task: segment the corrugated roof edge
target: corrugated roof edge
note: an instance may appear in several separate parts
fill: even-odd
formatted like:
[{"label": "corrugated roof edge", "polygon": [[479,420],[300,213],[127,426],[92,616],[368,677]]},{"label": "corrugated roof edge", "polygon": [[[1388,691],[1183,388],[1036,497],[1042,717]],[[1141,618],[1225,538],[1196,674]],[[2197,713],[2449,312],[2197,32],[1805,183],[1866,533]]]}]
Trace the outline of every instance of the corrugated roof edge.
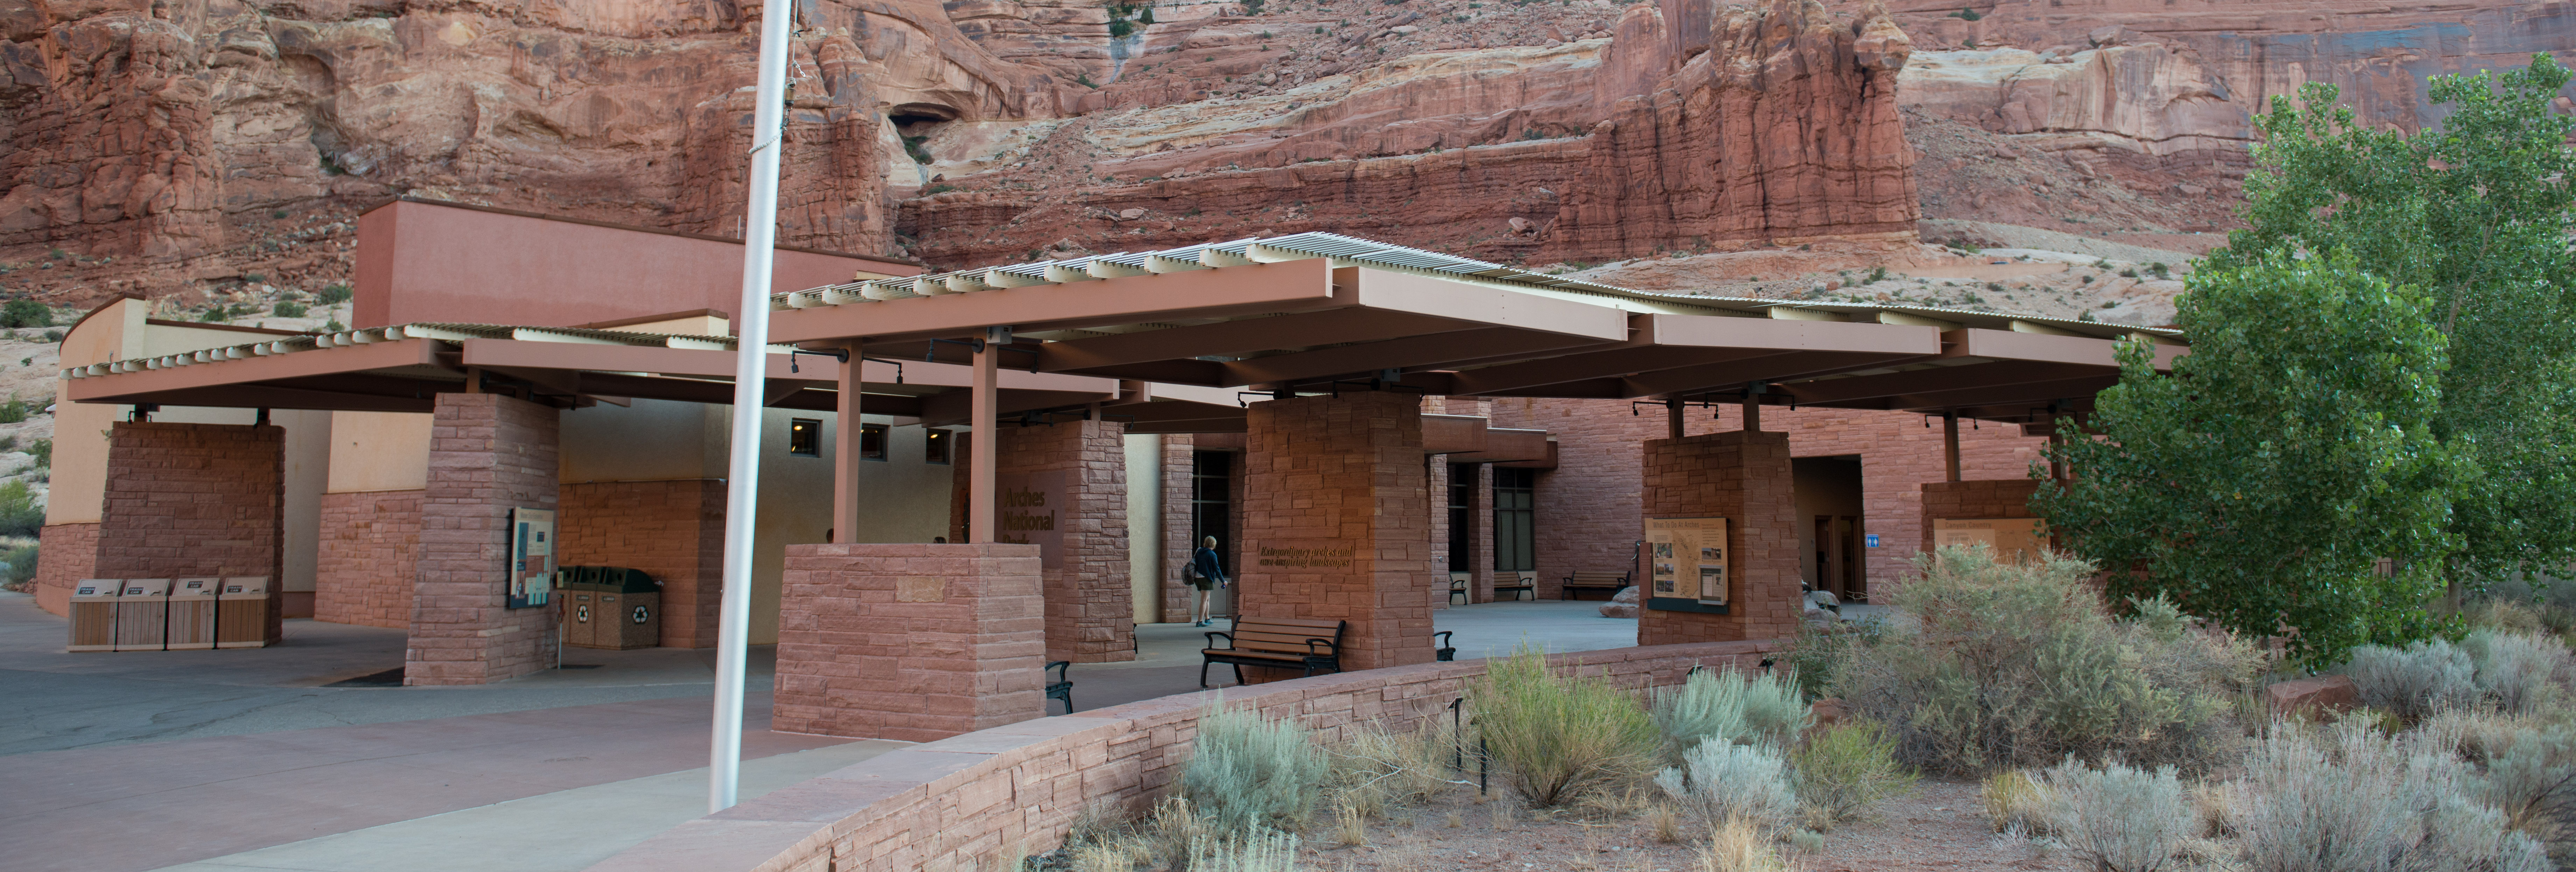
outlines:
[{"label": "corrugated roof edge", "polygon": [[[60,370],[60,378],[71,379],[374,343],[415,339],[458,341],[469,339],[505,339],[523,341],[599,342],[629,346],[728,351],[735,349],[735,338],[688,334],[667,334],[561,327],[442,323],[414,323],[387,327],[287,336],[279,339],[144,358],[123,359]],[[790,346],[770,345],[770,354],[788,353]]]}]

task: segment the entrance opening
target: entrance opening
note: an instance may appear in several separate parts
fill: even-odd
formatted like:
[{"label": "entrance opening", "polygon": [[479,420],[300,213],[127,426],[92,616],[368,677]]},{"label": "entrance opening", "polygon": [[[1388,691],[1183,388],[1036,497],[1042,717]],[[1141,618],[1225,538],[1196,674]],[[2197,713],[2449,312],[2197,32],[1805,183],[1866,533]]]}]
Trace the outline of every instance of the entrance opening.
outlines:
[{"label": "entrance opening", "polygon": [[[1230,528],[1234,452],[1197,450],[1192,453],[1192,486],[1190,508],[1192,522],[1189,552],[1194,555],[1206,537],[1213,536],[1218,540],[1217,550],[1222,567],[1230,579],[1241,575],[1235,536]],[[1227,592],[1213,595],[1209,607],[1212,613],[1230,613],[1230,604],[1218,598],[1232,595]]]},{"label": "entrance opening", "polygon": [[1801,575],[1807,589],[1828,591],[1844,602],[1868,602],[1861,464],[1859,455],[1793,458],[1794,496],[1800,541]]},{"label": "entrance opening", "polygon": [[1521,577],[1535,570],[1534,496],[1536,469],[1497,467],[1493,470],[1494,566],[1499,579]]}]

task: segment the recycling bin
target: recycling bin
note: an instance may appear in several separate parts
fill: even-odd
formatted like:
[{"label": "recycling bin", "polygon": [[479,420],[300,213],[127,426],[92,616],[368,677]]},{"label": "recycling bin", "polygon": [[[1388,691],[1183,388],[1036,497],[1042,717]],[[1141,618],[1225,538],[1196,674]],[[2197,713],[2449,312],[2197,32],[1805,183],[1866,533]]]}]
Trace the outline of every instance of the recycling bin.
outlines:
[{"label": "recycling bin", "polygon": [[270,577],[229,577],[224,579],[217,595],[216,647],[220,649],[265,647],[274,641],[268,635],[268,618]]},{"label": "recycling bin", "polygon": [[171,579],[126,579],[115,606],[116,623],[114,651],[163,650],[165,646],[168,614],[168,597],[172,583]]},{"label": "recycling bin", "polygon": [[659,646],[660,584],[638,569],[604,567],[596,591],[599,613],[593,624],[590,647],[619,650]]},{"label": "recycling bin", "polygon": [[123,579],[83,579],[75,586],[69,601],[70,639],[67,652],[113,651],[116,625],[116,604],[122,591]]},{"label": "recycling bin", "polygon": [[215,648],[218,598],[222,578],[177,578],[169,594],[166,648],[170,650],[202,650]]},{"label": "recycling bin", "polygon": [[563,641],[566,646],[596,648],[597,628],[602,625],[599,597],[600,586],[598,579],[600,567],[568,566],[561,569],[561,580],[555,592],[563,601]]}]

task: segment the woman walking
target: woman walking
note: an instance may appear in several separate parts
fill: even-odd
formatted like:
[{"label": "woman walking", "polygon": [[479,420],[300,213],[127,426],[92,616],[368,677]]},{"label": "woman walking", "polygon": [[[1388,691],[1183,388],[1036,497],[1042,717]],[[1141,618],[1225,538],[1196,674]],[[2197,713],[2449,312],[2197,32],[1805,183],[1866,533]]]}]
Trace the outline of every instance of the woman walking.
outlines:
[{"label": "woman walking", "polygon": [[1195,553],[1189,567],[1192,585],[1196,588],[1194,613],[1197,627],[1205,627],[1211,623],[1211,617],[1208,613],[1208,604],[1211,590],[1227,586],[1228,582],[1222,570],[1220,559],[1216,551],[1217,539],[1211,535],[1202,539],[1201,546]]}]

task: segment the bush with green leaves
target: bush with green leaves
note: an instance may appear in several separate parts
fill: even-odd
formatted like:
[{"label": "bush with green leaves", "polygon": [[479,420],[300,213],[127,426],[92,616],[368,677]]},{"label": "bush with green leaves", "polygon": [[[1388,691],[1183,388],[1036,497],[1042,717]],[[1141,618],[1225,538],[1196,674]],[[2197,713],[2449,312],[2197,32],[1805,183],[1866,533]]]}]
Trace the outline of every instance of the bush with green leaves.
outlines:
[{"label": "bush with green leaves", "polygon": [[317,302],[324,306],[335,306],[349,301],[353,295],[353,291],[350,286],[343,284],[333,284],[325,287],[316,294]]},{"label": "bush with green leaves", "polygon": [[38,467],[49,467],[53,448],[53,439],[35,439],[28,444],[27,451],[35,458],[35,462]]},{"label": "bush with green leaves", "polygon": [[36,503],[25,481],[10,480],[0,483],[0,536],[34,537],[40,535],[44,522],[44,508]]},{"label": "bush with green leaves", "polygon": [[2049,831],[2077,855],[2090,861],[2099,872],[2156,872],[2167,867],[2199,826],[2199,818],[2174,767],[2165,766],[2149,771],[2112,762],[2095,769],[2069,760],[2036,776],[2047,803],[2045,814]]},{"label": "bush with green leaves", "polygon": [[1568,803],[1592,794],[1639,781],[1653,771],[1662,739],[1648,713],[1633,695],[1601,677],[1576,675],[1550,666],[1542,652],[1525,646],[1504,658],[1490,660],[1486,673],[1470,683],[1466,697],[1485,751],[1530,805],[1543,808]]},{"label": "bush with green leaves", "polygon": [[2225,789],[2240,858],[2246,867],[2267,872],[2346,872],[2350,870],[2470,870],[2474,872],[2542,872],[2553,868],[2543,846],[2526,834],[2508,829],[2506,814],[2478,799],[2478,778],[2452,750],[2454,738],[2435,731],[2415,730],[2389,736],[2356,719],[2321,729],[2281,724],[2245,757],[2244,774]]},{"label": "bush with green leaves", "polygon": [[1679,687],[1659,688],[1651,693],[1652,720],[1665,739],[1669,759],[1677,761],[1684,752],[1712,739],[1732,744],[1759,743],[1781,748],[1794,739],[1810,718],[1808,709],[1795,677],[1784,678],[1770,673],[1750,674],[1734,669],[1722,670],[1694,669]]},{"label": "bush with green leaves", "polygon": [[1266,720],[1247,708],[1225,707],[1221,700],[1202,711],[1191,757],[1183,767],[1176,794],[1187,801],[1218,833],[1240,833],[1263,827],[1295,830],[1310,814],[1313,797],[1328,775],[1328,762],[1309,731],[1291,719]]},{"label": "bush with green leaves", "polygon": [[284,318],[299,318],[307,316],[308,309],[305,305],[289,301],[278,301],[272,309],[272,315]]},{"label": "bush with green leaves", "polygon": [[1798,799],[1788,774],[1787,761],[1776,747],[1760,744],[1739,745],[1712,738],[1695,746],[1682,755],[1682,765],[1661,770],[1654,777],[1654,784],[1686,809],[1712,825],[1735,820],[1753,821],[1768,830],[1788,825],[1799,811]]},{"label": "bush with green leaves", "polygon": [[2068,757],[2201,769],[2232,756],[2244,733],[2235,700],[2249,693],[2269,666],[2262,650],[2226,632],[2190,626],[2170,605],[2150,600],[2135,618],[2115,618],[2091,587],[2092,565],[2051,555],[2032,563],[1999,562],[1988,547],[1948,548],[1916,558],[1917,576],[1892,596],[1899,624],[1870,643],[1849,645],[1831,689],[1859,715],[1886,725],[1896,735],[1898,760],[1910,766],[1955,774],[1981,774],[1998,768],[2047,766]]},{"label": "bush with green leaves", "polygon": [[9,589],[16,590],[31,582],[35,576],[39,558],[39,547],[33,544],[9,548],[4,552],[0,552],[0,575],[4,575]]},{"label": "bush with green leaves", "polygon": [[1822,831],[1862,816],[1873,804],[1911,788],[1917,777],[1895,759],[1896,740],[1881,724],[1857,719],[1811,731],[1789,756],[1793,783],[1811,828]]},{"label": "bush with green leaves", "polygon": [[53,326],[53,314],[50,308],[34,300],[19,299],[9,301],[0,307],[0,327],[12,328]]},{"label": "bush with green leaves", "polygon": [[14,397],[4,402],[0,402],[0,423],[20,423],[26,421],[33,410],[32,404]]}]

